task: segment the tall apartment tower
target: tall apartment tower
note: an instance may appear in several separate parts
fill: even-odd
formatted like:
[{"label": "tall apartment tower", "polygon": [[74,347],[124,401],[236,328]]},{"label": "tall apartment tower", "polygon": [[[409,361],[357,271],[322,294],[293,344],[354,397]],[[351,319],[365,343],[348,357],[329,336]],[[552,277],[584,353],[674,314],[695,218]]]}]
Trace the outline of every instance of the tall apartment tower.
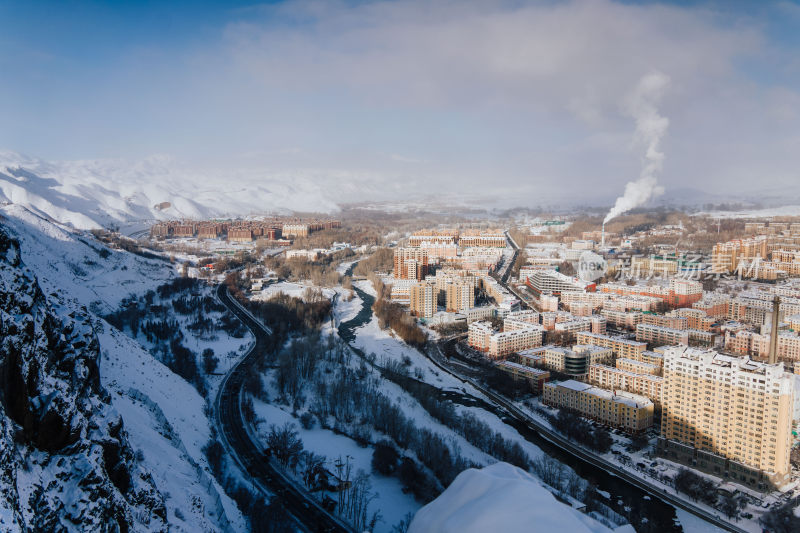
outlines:
[{"label": "tall apartment tower", "polygon": [[446,310],[449,312],[458,312],[467,310],[475,306],[475,290],[472,284],[464,282],[458,282],[454,283],[448,283],[445,288],[445,296]]},{"label": "tall apartment tower", "polygon": [[394,251],[394,276],[398,279],[415,279],[419,281],[424,280],[428,273],[428,254],[427,250],[418,248],[396,248]]},{"label": "tall apartment tower", "polygon": [[778,332],[780,320],[779,314],[780,308],[780,298],[776,295],[773,300],[773,307],[771,325],[770,343],[769,346],[768,361],[771,365],[777,363],[778,339]]},{"label": "tall apartment tower", "polygon": [[415,316],[426,318],[432,317],[437,312],[437,305],[436,292],[433,286],[427,283],[419,283],[414,285],[410,289],[410,311]]},{"label": "tall apartment tower", "polygon": [[770,364],[755,362],[747,358],[722,355],[710,350],[678,347],[669,347],[664,353],[661,437],[658,444],[659,452],[669,458],[756,489],[767,490],[789,481],[793,390],[794,380],[784,369],[782,364]]}]

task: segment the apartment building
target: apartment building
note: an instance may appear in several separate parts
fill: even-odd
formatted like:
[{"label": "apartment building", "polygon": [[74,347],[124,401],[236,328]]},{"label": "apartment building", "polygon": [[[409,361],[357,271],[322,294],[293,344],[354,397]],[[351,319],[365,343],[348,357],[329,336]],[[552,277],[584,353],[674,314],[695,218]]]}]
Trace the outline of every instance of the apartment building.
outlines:
[{"label": "apartment building", "polygon": [[607,321],[604,317],[597,315],[593,315],[590,317],[591,327],[591,333],[605,335],[607,331]]},{"label": "apartment building", "polygon": [[618,358],[616,361],[616,368],[637,374],[660,375],[662,370],[659,365],[627,358]]},{"label": "apartment building", "polygon": [[757,258],[762,259],[767,259],[767,238],[765,235],[746,239],[739,239],[715,244],[712,250],[712,272],[724,274],[735,272],[739,267],[739,263],[744,259],[751,260]]},{"label": "apartment building", "polygon": [[306,237],[310,234],[309,224],[294,223],[292,224],[284,224],[282,227],[282,235],[286,237]]},{"label": "apartment building", "polygon": [[418,248],[396,248],[394,251],[394,277],[401,279],[415,279],[419,281],[424,280],[428,273],[428,254],[427,250]]},{"label": "apartment building", "polygon": [[499,230],[491,231],[466,231],[459,235],[458,244],[463,248],[473,247],[490,248],[505,248],[507,244],[506,238],[503,232]]},{"label": "apartment building", "polygon": [[541,367],[545,366],[544,351],[553,346],[543,346],[545,347],[540,347],[522,350],[516,353],[521,363],[526,366],[535,367]]},{"label": "apartment building", "polygon": [[652,313],[643,313],[641,323],[645,324],[680,330],[688,329],[688,319],[684,317],[671,315],[660,315]]},{"label": "apartment building", "polygon": [[632,433],[636,433],[646,430],[653,422],[654,404],[650,399],[624,391],[611,391],[573,380],[556,383],[550,382],[544,384],[543,391],[543,402],[548,405],[573,411],[604,424]]},{"label": "apartment building", "polygon": [[598,364],[589,366],[589,382],[601,388],[613,390],[623,390],[649,398],[656,406],[660,406],[664,380],[661,376],[645,373],[639,373],[621,368],[603,364]]},{"label": "apartment building", "polygon": [[441,243],[426,241],[419,244],[419,247],[426,250],[431,261],[449,260],[457,258],[458,254],[458,246],[453,243]]},{"label": "apartment building", "polygon": [[246,227],[232,227],[228,229],[228,241],[233,242],[253,242],[253,232],[252,228]]},{"label": "apartment building", "polygon": [[437,305],[436,296],[432,285],[425,283],[419,283],[411,286],[409,295],[410,303],[410,311],[412,315],[424,318],[431,318],[437,311]]},{"label": "apartment building", "polygon": [[663,368],[663,354],[655,351],[647,351],[645,350],[632,359],[653,365],[659,368],[659,369]]},{"label": "apartment building", "polygon": [[[778,360],[790,362],[800,361],[800,336],[795,332],[790,332],[779,332],[777,342],[776,353]],[[769,351],[769,343],[770,339],[768,334],[760,334],[754,333],[751,338],[751,349],[747,353],[764,359],[768,357]]]},{"label": "apartment building", "polygon": [[619,310],[603,309],[600,313],[606,320],[608,324],[610,324],[616,328],[623,328],[631,330],[635,329],[637,325],[642,323],[644,315],[640,312],[630,312]]},{"label": "apartment building", "polygon": [[490,358],[498,358],[516,352],[542,345],[543,330],[538,326],[531,325],[525,328],[495,333],[490,336],[488,354]]},{"label": "apartment building", "polygon": [[578,291],[593,292],[596,287],[595,283],[584,281],[576,277],[567,276],[554,270],[536,270],[527,280],[527,285],[538,295],[545,293],[559,294],[564,291]]},{"label": "apartment building", "polygon": [[494,316],[496,310],[494,306],[483,306],[479,307],[474,307],[460,312],[465,315],[468,325],[476,321],[480,321],[488,319]]},{"label": "apartment building", "polygon": [[412,247],[418,247],[422,245],[422,243],[443,244],[456,244],[458,239],[458,230],[452,229],[447,230],[421,230],[414,233],[408,240],[408,245]]},{"label": "apartment building", "polygon": [[475,292],[474,285],[466,282],[459,282],[457,283],[448,283],[445,288],[445,304],[447,312],[461,312],[475,307]]},{"label": "apartment building", "polygon": [[564,347],[549,347],[543,351],[544,364],[547,369],[568,374],[575,376],[585,376],[588,372],[588,356],[584,353],[577,353]]},{"label": "apartment building", "polygon": [[576,317],[572,319],[560,322],[556,322],[554,329],[557,332],[561,332],[570,335],[583,331],[591,331],[591,320],[587,318]]},{"label": "apartment building", "polygon": [[645,343],[661,345],[689,345],[689,335],[688,331],[645,324],[639,324],[636,328],[636,340]]},{"label": "apartment building", "polygon": [[488,351],[490,338],[494,331],[488,322],[476,321],[468,325],[468,344],[474,348],[481,351]]},{"label": "apartment building", "polygon": [[638,359],[640,354],[645,351],[647,347],[647,343],[599,334],[587,332],[579,332],[576,336],[576,344],[591,344],[611,349],[613,353],[616,357],[624,357]]},{"label": "apartment building", "polygon": [[[589,317],[592,315],[594,309],[591,303],[587,302],[572,302],[568,307],[568,309],[574,316]],[[556,299],[556,309],[557,307],[557,297],[552,297]],[[543,294],[542,298],[546,297]]]},{"label": "apartment building", "polygon": [[579,354],[584,354],[587,358],[587,362],[589,365],[596,364],[610,364],[613,360],[613,351],[609,348],[588,344],[577,344],[572,346],[573,351]]},{"label": "apartment building", "polygon": [[486,352],[489,357],[494,359],[542,345],[543,331],[540,326],[525,323],[517,329],[496,333],[488,322],[472,322],[468,328],[468,343],[476,349]]},{"label": "apartment building", "polygon": [[560,295],[561,301],[563,304],[571,310],[573,304],[586,304],[590,305],[593,311],[604,307],[604,305],[611,296],[607,294],[596,292],[586,292],[582,290],[571,290],[569,291],[562,291]]},{"label": "apartment building", "polygon": [[671,347],[664,351],[664,375],[662,423],[658,449],[664,456],[759,490],[767,490],[784,484],[789,480],[792,410],[794,378],[784,372],[783,363],[769,364],[755,362],[745,357],[735,357],[693,348]]},{"label": "apartment building", "polygon": [[630,266],[633,276],[641,278],[645,277],[660,276],[666,277],[677,274],[679,263],[676,258],[666,258],[656,255],[643,257],[632,257]]},{"label": "apartment building", "polygon": [[716,318],[724,318],[728,316],[728,312],[730,297],[726,295],[712,293],[704,295],[703,299],[692,304],[692,308],[705,311],[708,316]]},{"label": "apartment building", "polygon": [[549,380],[551,374],[547,371],[520,364],[509,361],[501,361],[496,364],[497,368],[511,375],[516,380],[523,380],[528,382],[532,391],[541,393],[545,382]]},{"label": "apartment building", "polygon": [[[673,317],[680,317],[686,319],[686,328],[675,328],[678,329],[693,329],[703,331],[710,331],[716,322],[717,321],[704,310],[696,308],[680,308],[669,313],[668,316]],[[655,324],[659,326],[664,324]]]}]

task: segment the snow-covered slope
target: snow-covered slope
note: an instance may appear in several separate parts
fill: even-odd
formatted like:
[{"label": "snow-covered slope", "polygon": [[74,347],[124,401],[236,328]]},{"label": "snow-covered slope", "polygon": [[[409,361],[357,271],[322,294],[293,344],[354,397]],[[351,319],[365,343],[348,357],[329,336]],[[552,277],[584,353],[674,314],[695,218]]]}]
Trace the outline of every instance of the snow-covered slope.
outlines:
[{"label": "snow-covered slope", "polygon": [[440,496],[417,512],[409,528],[409,533],[484,533],[488,531],[496,531],[506,533],[520,533],[532,531],[561,531],[573,533],[610,533],[609,529],[587,516],[560,502],[532,476],[526,472],[507,463],[497,463],[480,469],[470,469],[459,474],[453,482]]},{"label": "snow-covered slope", "polygon": [[0,423],[0,471],[0,507],[4,508],[4,530],[64,531],[79,530],[111,531],[116,530],[164,530],[167,522],[164,496],[156,487],[151,477],[137,460],[128,440],[123,422],[100,383],[98,370],[99,344],[88,317],[74,314],[58,300],[45,296],[34,274],[22,262],[18,241],[0,227]]},{"label": "snow-covered slope", "polygon": [[[0,375],[14,380],[0,385],[0,530],[54,530],[53,523],[76,522],[65,530],[102,531],[115,521],[134,530],[212,531],[245,529],[243,516],[210,474],[202,449],[211,432],[204,401],[193,387],[153,358],[142,346],[110,326],[97,315],[114,309],[127,294],[144,292],[174,275],[169,264],[110,249],[84,234],[40,218],[19,206],[5,206],[0,213],[0,231],[5,255],[0,254],[0,340],[4,343],[0,352]],[[132,489],[111,479],[121,463],[132,481]],[[65,444],[52,436],[67,433]],[[43,511],[37,513],[31,502],[40,502]],[[20,428],[28,441],[18,444]],[[26,376],[14,377],[17,368]],[[23,337],[32,328],[33,338]]]},{"label": "snow-covered slope", "polygon": [[168,159],[152,158],[135,163],[113,160],[49,162],[11,152],[0,152],[0,203],[11,203],[23,206],[38,214],[77,228],[87,229],[112,226],[125,226],[157,219],[184,218],[204,218],[230,215],[237,216],[270,212],[303,211],[330,212],[338,208],[311,179],[281,179],[254,171],[200,172],[182,169]]}]

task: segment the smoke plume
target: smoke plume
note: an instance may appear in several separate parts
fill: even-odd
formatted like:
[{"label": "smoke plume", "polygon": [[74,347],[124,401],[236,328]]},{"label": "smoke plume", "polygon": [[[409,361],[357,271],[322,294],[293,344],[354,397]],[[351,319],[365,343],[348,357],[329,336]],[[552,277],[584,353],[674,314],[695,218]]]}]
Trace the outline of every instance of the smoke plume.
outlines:
[{"label": "smoke plume", "polygon": [[642,170],[639,179],[627,183],[623,195],[616,200],[615,204],[604,219],[604,224],[617,216],[621,215],[663,193],[664,189],[658,183],[658,176],[662,170],[664,155],[659,149],[660,143],[668,128],[669,120],[659,114],[657,106],[670,80],[665,74],[655,71],[642,77],[634,90],[625,101],[624,111],[636,120],[635,140],[645,147]]}]

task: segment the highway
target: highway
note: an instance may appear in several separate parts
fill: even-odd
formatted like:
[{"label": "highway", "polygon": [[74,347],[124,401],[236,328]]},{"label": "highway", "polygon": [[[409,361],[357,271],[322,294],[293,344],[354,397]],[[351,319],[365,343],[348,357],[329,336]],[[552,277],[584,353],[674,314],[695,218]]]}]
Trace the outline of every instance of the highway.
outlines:
[{"label": "highway", "polygon": [[242,389],[246,378],[251,372],[257,372],[254,365],[267,349],[272,331],[230,296],[223,284],[217,287],[217,299],[246,325],[255,338],[255,342],[246,355],[224,376],[215,401],[215,423],[223,445],[264,496],[280,498],[286,511],[294,518],[301,530],[312,532],[353,532],[352,527],[339,517],[329,512],[296,481],[287,476],[273,458],[265,458],[260,445],[249,432],[241,410]]}]

